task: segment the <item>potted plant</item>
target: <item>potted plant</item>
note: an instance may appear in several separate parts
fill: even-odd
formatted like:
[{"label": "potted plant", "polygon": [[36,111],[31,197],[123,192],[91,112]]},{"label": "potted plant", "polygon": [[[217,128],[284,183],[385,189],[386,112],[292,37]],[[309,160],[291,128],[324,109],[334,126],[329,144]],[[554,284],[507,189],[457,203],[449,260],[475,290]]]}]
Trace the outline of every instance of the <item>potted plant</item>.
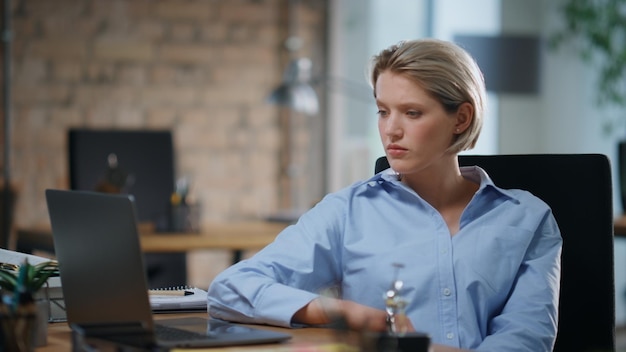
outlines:
[{"label": "potted plant", "polygon": [[36,302],[34,298],[36,293],[44,286],[49,278],[53,276],[58,276],[58,265],[56,261],[47,261],[32,265],[26,260],[20,266],[7,264],[0,265],[0,337],[4,344],[4,350],[19,351],[32,351],[34,347],[46,345],[48,302]]},{"label": "potted plant", "polygon": [[574,45],[583,61],[598,69],[597,94],[597,105],[602,105],[622,107],[626,107],[626,87],[624,83],[626,79],[626,42],[623,38],[626,34],[626,15],[623,11],[626,7],[626,0],[600,1],[576,0],[565,0],[561,9],[561,15],[563,19],[563,27],[552,34],[550,38],[550,45],[552,49],[556,49],[567,43]]}]

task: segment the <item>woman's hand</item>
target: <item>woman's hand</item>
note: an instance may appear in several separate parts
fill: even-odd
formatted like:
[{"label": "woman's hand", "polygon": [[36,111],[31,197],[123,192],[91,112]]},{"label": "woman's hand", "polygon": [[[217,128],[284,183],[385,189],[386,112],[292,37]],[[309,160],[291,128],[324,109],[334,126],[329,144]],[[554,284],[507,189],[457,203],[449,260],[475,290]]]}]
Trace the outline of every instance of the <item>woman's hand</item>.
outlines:
[{"label": "woman's hand", "polygon": [[[295,313],[292,319],[293,322],[314,325],[320,325],[332,323],[339,319],[343,319],[350,329],[362,331],[377,331],[382,332],[387,330],[387,316],[385,311],[373,308],[350,301],[324,297],[315,299]],[[412,324],[406,316],[397,316],[396,321],[398,331],[405,332],[414,331]]]}]

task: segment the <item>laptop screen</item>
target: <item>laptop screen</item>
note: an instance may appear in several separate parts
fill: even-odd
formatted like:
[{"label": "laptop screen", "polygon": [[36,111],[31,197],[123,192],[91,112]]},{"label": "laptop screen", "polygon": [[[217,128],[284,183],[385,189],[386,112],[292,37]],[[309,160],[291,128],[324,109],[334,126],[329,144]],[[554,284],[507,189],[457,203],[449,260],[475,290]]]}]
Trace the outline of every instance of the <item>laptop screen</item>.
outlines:
[{"label": "laptop screen", "polygon": [[[156,343],[161,346],[220,346],[276,342],[290,339],[290,334],[234,325],[229,323],[195,319],[167,320],[177,327],[186,326],[185,330],[197,332],[193,327],[200,328],[202,333],[188,339],[180,338],[180,331],[176,332],[176,339],[164,339],[163,329],[154,330],[155,326],[163,326],[165,321],[161,320],[159,325],[154,324],[148,296],[148,290],[137,229],[136,213],[132,196],[81,191],[49,190],[45,191],[62,285],[68,323],[81,329],[105,331],[112,338],[122,338],[123,342],[140,345]],[[146,337],[145,331],[155,331],[155,339]]]},{"label": "laptop screen", "polygon": [[148,327],[153,326],[144,267],[136,225],[136,215],[131,195],[115,195],[90,192],[47,190],[46,196],[54,240],[55,251],[59,263],[63,293],[67,311],[68,323],[96,323],[100,324],[135,323],[139,322]]}]

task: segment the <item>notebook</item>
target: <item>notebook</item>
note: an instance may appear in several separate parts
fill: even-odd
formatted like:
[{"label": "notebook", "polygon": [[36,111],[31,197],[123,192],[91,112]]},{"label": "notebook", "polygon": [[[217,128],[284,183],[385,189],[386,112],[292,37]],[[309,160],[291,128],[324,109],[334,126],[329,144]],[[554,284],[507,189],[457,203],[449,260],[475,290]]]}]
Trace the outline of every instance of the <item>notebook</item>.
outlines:
[{"label": "notebook", "polygon": [[[148,288],[137,228],[137,218],[132,195],[110,194],[85,191],[49,190],[45,193],[52,229],[55,251],[59,265],[68,322],[74,331],[83,335],[100,336],[106,339],[129,345],[167,348],[180,347],[207,347],[267,343],[283,341],[291,338],[289,334],[255,328],[206,318],[164,319],[154,323],[148,293]],[[163,337],[161,331],[174,331],[185,336],[180,338]]]},{"label": "notebook", "polygon": [[149,296],[152,312],[171,312],[190,311],[207,310],[207,291],[196,287],[174,287],[170,288],[165,288],[150,290],[149,292]]}]

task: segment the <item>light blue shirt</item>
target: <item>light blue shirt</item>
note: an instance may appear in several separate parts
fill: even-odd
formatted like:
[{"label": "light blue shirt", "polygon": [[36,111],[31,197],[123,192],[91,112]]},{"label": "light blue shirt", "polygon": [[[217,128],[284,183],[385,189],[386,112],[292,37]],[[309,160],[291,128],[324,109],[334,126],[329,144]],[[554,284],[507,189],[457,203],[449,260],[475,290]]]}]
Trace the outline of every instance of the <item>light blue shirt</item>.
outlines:
[{"label": "light blue shirt", "polygon": [[218,275],[209,288],[209,311],[211,316],[227,320],[260,323],[290,327],[293,314],[329,287],[338,287],[342,298],[384,310],[383,293],[389,289],[395,273],[393,263],[404,264],[398,275],[404,283],[402,294],[408,301],[406,312],[417,331],[427,332],[434,343],[484,351],[551,351],[556,337],[560,273],[561,235],[550,208],[542,201],[525,190],[502,190],[495,185],[480,167],[462,167],[462,176],[481,184],[479,189],[462,214],[459,232],[452,237],[442,215],[401,182],[390,169],[327,196],[296,223],[280,233],[276,240],[251,258],[238,263]]}]

